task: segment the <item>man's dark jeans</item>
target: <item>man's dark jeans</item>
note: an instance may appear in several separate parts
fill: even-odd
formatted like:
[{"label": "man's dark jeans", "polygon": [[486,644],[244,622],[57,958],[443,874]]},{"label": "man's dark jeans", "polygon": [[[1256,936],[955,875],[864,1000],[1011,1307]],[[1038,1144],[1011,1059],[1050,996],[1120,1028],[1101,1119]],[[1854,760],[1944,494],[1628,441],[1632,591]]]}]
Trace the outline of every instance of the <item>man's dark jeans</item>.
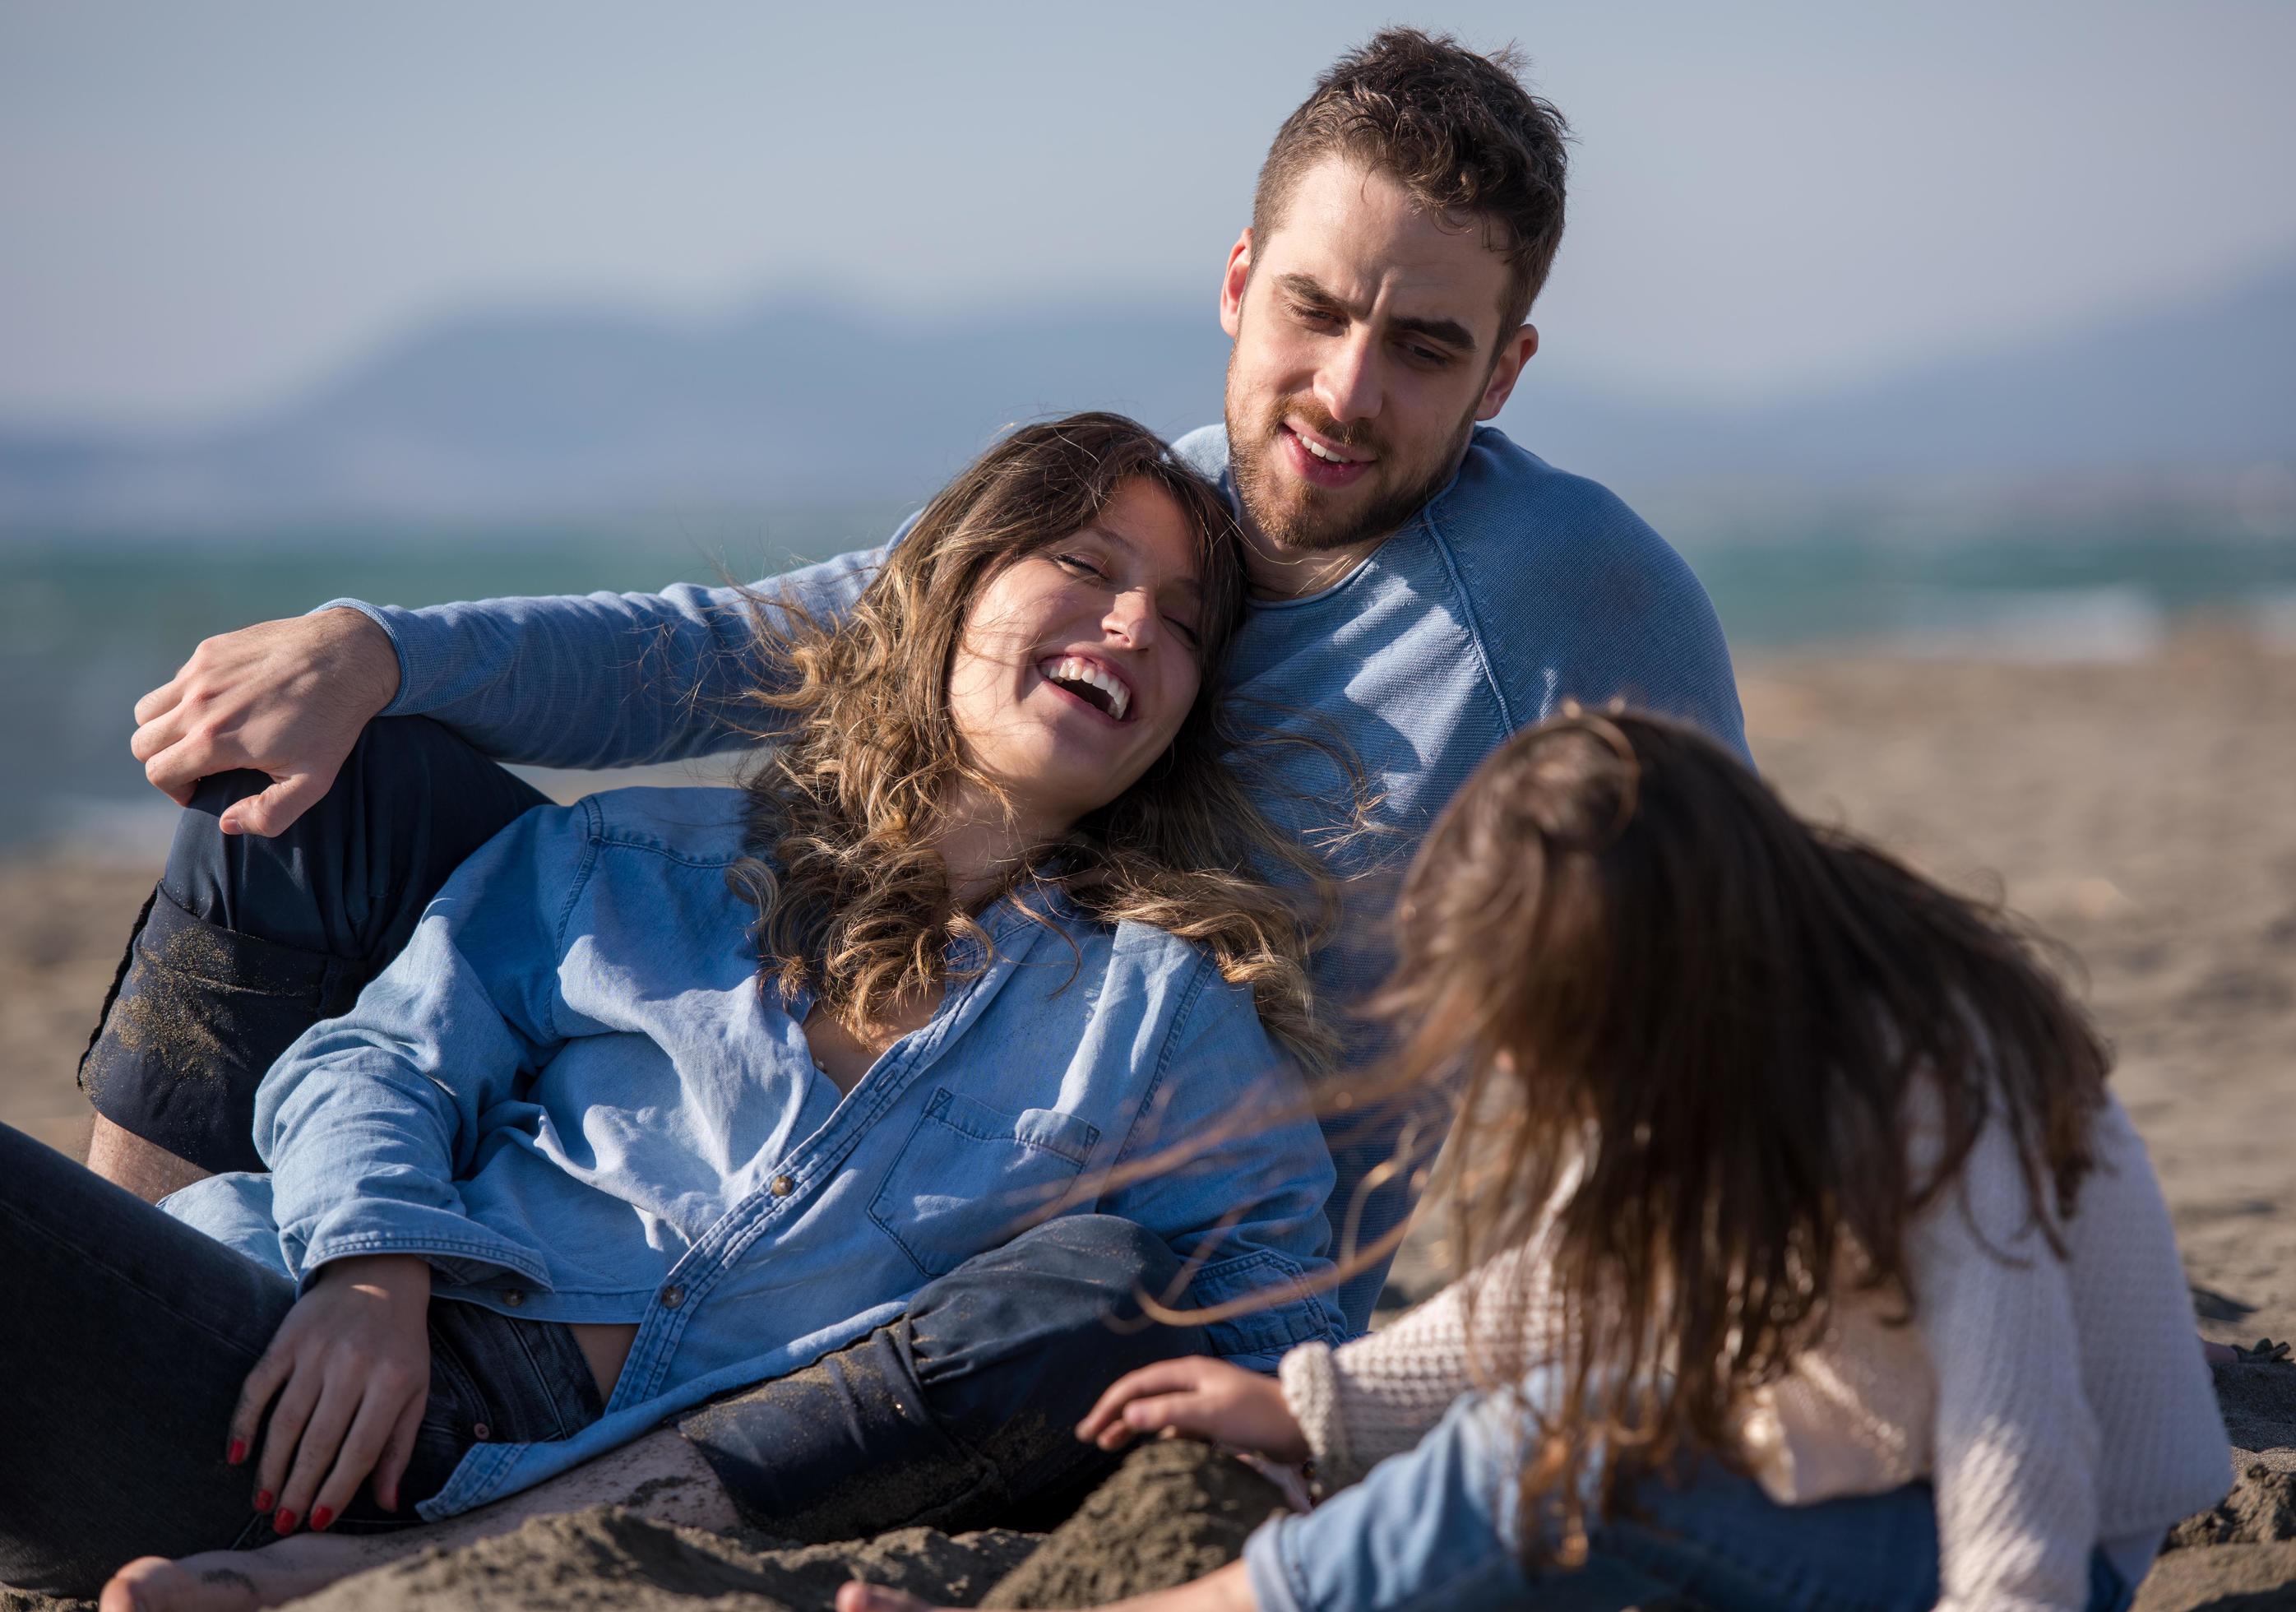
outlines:
[{"label": "man's dark jeans", "polygon": [[[208,1171],[261,1168],[251,1145],[253,1090],[279,1053],[312,1022],[341,1012],[409,939],[423,909],[457,864],[543,796],[434,722],[405,718],[373,723],[327,796],[277,839],[223,835],[216,822],[224,807],[269,783],[243,771],[205,781],[187,812],[82,1067],[82,1082],[99,1113]],[[1070,1432],[1109,1380],[1138,1365],[1208,1349],[1201,1331],[1145,1324],[1131,1302],[1135,1291],[1165,1292],[1182,1269],[1172,1251],[1135,1226],[1106,1216],[1072,1216],[1047,1223],[921,1289],[900,1320],[793,1376],[742,1392],[679,1419],[678,1428],[710,1462],[746,1518],[783,1538],[847,1538],[920,1521],[955,1530],[1022,1518],[1074,1500],[1113,1464]]]}]

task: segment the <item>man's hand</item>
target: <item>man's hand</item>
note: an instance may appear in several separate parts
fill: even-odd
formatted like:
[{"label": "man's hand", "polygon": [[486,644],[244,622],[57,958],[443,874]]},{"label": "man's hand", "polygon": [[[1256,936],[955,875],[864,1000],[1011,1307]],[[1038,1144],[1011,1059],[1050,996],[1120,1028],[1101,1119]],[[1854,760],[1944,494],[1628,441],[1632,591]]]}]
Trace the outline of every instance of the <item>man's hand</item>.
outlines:
[{"label": "man's hand", "polygon": [[428,1264],[416,1255],[375,1255],[331,1262],[292,1308],[243,1386],[228,1432],[227,1461],[238,1465],[252,1446],[267,1406],[272,1417],[258,1454],[257,1510],[275,1510],[275,1526],[284,1534],[304,1521],[322,1530],[341,1513],[371,1471],[376,1502],[393,1511],[427,1402],[430,1373],[427,1320],[430,1282]]},{"label": "man's hand", "polygon": [[1076,1430],[1078,1438],[1113,1452],[1141,1435],[1184,1435],[1262,1453],[1278,1462],[1295,1465],[1308,1459],[1311,1451],[1275,1380],[1215,1359],[1197,1356],[1166,1361],[1130,1372],[1110,1386]]},{"label": "man's hand", "polygon": [[228,808],[219,820],[223,832],[279,835],[325,794],[364,728],[396,696],[399,678],[396,654],[383,631],[360,612],[342,607],[312,615],[261,623],[203,641],[173,679],[138,700],[130,748],[154,787],[187,805],[201,778],[242,768],[265,772],[275,780],[268,788]]}]

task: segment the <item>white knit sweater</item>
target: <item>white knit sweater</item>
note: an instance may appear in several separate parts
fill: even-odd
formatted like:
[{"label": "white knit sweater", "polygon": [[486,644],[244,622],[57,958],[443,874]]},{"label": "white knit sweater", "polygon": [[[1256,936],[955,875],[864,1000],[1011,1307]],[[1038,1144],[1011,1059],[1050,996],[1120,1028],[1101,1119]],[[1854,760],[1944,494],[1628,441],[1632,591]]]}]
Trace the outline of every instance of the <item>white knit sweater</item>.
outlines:
[{"label": "white knit sweater", "polygon": [[[2086,1606],[2091,1550],[2101,1542],[2157,1534],[2221,1498],[2232,1482],[2226,1437],[2197,1336],[2166,1209],[2143,1145],[2117,1101],[2098,1118],[2099,1170],[2084,1183],[2061,1262],[2030,1220],[2023,1182],[2005,1126],[1988,1123],[1968,1161],[1960,1193],[1949,1189],[1909,1228],[1906,1258],[1919,1304],[1911,1326],[1886,1325],[1900,1302],[1894,1295],[1845,1295],[1828,1334],[1785,1380],[1744,1406],[1740,1427],[1765,1492],[1786,1506],[1883,1492],[1925,1476],[1936,1486],[1943,1608],[1997,1612]],[[1283,1359],[1280,1382],[1328,1484],[1351,1483],[1379,1460],[1413,1446],[1461,1394],[1474,1389],[1464,1289],[1479,1282],[1501,1294],[1521,1268],[1520,1250],[1447,1289],[1385,1330],[1336,1349],[1309,1344]]]}]

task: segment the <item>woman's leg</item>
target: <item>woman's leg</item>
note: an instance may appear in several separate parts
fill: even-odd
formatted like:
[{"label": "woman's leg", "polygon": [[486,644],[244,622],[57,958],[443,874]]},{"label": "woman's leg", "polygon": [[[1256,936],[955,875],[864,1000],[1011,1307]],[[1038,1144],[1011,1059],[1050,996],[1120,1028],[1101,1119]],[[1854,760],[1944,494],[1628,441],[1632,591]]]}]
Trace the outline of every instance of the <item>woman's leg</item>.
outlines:
[{"label": "woman's leg", "polygon": [[229,1546],[254,1526],[250,1468],[226,1465],[226,1432],[242,1384],[296,1298],[293,1285],[12,1130],[0,1126],[0,1266],[10,1287],[0,1317],[0,1584],[55,1594],[92,1596],[118,1563],[148,1550],[179,1552]]},{"label": "woman's leg", "polygon": [[237,771],[206,779],[182,818],[160,882],[139,922],[80,1068],[81,1083],[97,1111],[90,1166],[149,1200],[214,1171],[262,1168],[250,1142],[253,1089],[280,1052],[312,1022],[340,1012],[404,945],[425,906],[456,865],[505,825],[545,798],[440,726],[422,718],[372,723],[323,800],[278,838],[223,835],[216,821],[226,806],[270,783],[262,774]]}]

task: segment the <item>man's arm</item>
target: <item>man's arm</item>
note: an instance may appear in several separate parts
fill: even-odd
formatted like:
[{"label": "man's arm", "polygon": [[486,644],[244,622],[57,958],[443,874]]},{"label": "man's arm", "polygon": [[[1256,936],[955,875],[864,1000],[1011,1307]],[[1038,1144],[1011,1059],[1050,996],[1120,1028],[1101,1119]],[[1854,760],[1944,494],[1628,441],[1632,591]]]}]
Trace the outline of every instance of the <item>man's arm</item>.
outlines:
[{"label": "man's arm", "polygon": [[819,621],[841,619],[882,561],[883,550],[859,551],[742,589],[676,587],[656,595],[609,594],[495,600],[410,610],[340,599],[303,618],[263,623],[203,642],[175,678],[138,702],[131,750],[155,786],[184,803],[202,777],[246,768],[273,777],[273,786],[232,807],[221,821],[226,832],[277,835],[324,794],[366,723],[380,715],[430,715],[504,762],[598,769],[678,759],[734,747],[754,736],[771,717],[744,699],[759,673],[750,593],[787,601]]}]

